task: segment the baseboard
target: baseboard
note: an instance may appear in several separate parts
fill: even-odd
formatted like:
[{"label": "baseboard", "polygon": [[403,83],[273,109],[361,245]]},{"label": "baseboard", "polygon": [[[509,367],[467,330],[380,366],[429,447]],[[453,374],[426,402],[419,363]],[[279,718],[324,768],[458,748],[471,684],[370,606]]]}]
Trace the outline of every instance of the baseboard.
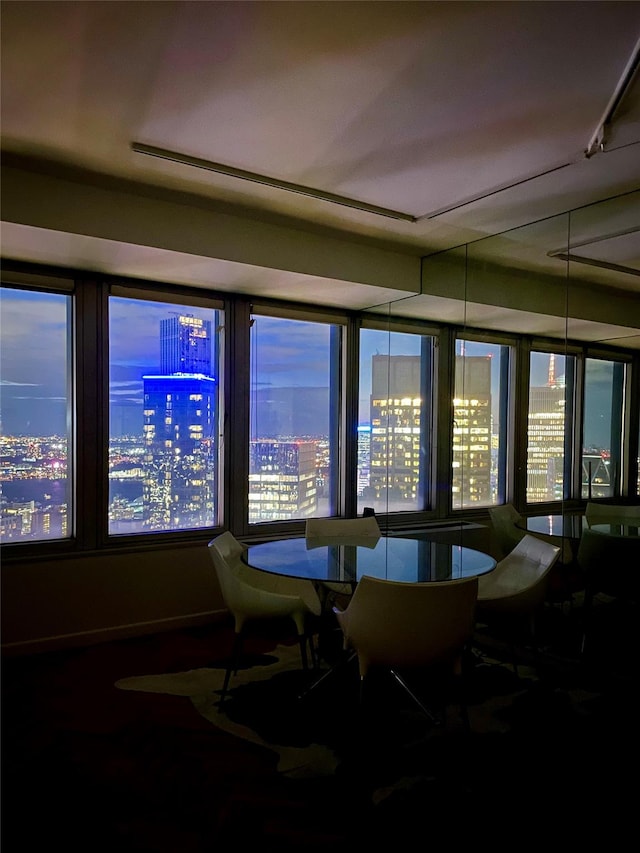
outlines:
[{"label": "baseboard", "polygon": [[56,635],[22,641],[0,644],[0,650],[3,657],[11,657],[49,652],[95,645],[100,643],[158,633],[183,628],[195,627],[220,622],[228,618],[228,610],[218,610],[123,625],[61,635]]}]

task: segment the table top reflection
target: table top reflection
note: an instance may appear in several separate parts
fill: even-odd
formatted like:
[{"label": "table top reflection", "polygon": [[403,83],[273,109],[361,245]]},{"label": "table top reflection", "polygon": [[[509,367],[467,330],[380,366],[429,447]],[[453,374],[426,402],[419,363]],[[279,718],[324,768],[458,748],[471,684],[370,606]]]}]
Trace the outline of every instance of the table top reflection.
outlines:
[{"label": "table top reflection", "polygon": [[459,545],[410,538],[381,536],[365,542],[360,538],[357,543],[336,540],[329,544],[313,544],[304,537],[290,538],[249,546],[245,556],[246,562],[263,571],[294,577],[320,581],[356,583],[363,575],[403,582],[426,582],[443,581],[485,574],[496,567],[496,560],[488,554]]},{"label": "table top reflection", "polygon": [[619,522],[595,523],[590,525],[589,529],[598,533],[609,536],[622,537],[640,537],[640,521],[634,523],[626,522]]},{"label": "table top reflection", "polygon": [[583,531],[588,529],[604,535],[615,536],[629,536],[634,537],[640,535],[640,522],[613,519],[606,522],[589,522],[585,515],[575,515],[548,514],[550,515],[532,516],[523,518],[517,525],[529,532],[579,541]]},{"label": "table top reflection", "polygon": [[550,514],[525,517],[516,525],[529,532],[568,539],[578,540],[582,537],[582,531],[588,527],[586,516],[577,514]]}]

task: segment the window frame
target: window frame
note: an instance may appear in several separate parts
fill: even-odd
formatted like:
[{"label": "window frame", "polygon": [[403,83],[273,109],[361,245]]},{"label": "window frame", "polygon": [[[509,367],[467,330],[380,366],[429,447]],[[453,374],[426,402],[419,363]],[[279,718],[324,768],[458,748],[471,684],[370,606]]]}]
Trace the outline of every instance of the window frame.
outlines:
[{"label": "window frame", "polygon": [[[373,310],[348,311],[274,300],[259,300],[245,295],[109,276],[14,261],[6,264],[2,271],[2,285],[72,294],[71,379],[73,464],[75,507],[71,523],[73,534],[69,539],[2,543],[3,560],[14,562],[94,552],[105,555],[117,551],[146,551],[178,544],[188,547],[208,540],[225,528],[246,539],[302,534],[301,521],[250,530],[247,520],[250,366],[250,323],[252,310],[340,324],[343,336],[340,357],[339,441],[337,514],[352,517],[357,509],[357,454],[359,331],[369,326],[435,337],[431,462],[431,504],[429,510],[388,515],[382,523],[391,532],[458,517],[485,521],[487,508],[451,510],[448,492],[437,485],[448,482],[451,469],[451,428],[456,335],[482,342],[514,345],[515,360],[508,373],[513,398],[509,406],[509,433],[513,451],[508,453],[504,501],[511,501],[522,511],[539,512],[578,509],[582,506],[578,466],[581,462],[583,423],[582,372],[578,369],[575,379],[575,415],[580,427],[571,444],[571,489],[564,501],[531,505],[526,503],[526,432],[528,405],[529,359],[531,350],[551,349],[559,354],[576,354],[580,363],[586,358],[601,358],[626,363],[624,395],[621,498],[639,499],[638,458],[640,439],[640,352],[617,347],[495,332],[396,316],[399,307],[388,303]],[[219,526],[207,529],[113,536],[107,535],[108,481],[108,402],[109,396],[108,295],[120,286],[125,294],[143,293],[142,298],[188,304],[192,300],[218,303],[224,312],[222,375],[223,412]]]},{"label": "window frame", "polygon": [[[330,361],[329,366],[330,382],[337,382],[335,393],[330,393],[330,408],[336,408],[335,416],[329,413],[330,441],[333,447],[330,472],[332,493],[331,498],[339,516],[350,514],[353,500],[352,491],[345,472],[354,451],[354,441],[347,427],[347,421],[358,391],[351,388],[346,378],[354,346],[354,324],[356,315],[352,312],[295,303],[281,303],[277,301],[253,299],[247,302],[246,347],[243,351],[246,368],[246,401],[238,400],[240,410],[245,406],[246,434],[243,462],[234,481],[237,493],[235,523],[240,536],[268,538],[278,536],[302,535],[306,521],[302,518],[249,522],[248,506],[249,482],[249,450],[251,438],[250,418],[251,414],[251,354],[250,331],[256,316],[315,323],[331,326],[330,337],[334,337],[336,330],[340,330],[339,340],[330,339]],[[243,471],[242,483],[244,487],[239,482],[239,471]],[[237,447],[237,453],[243,453],[242,447]]]}]

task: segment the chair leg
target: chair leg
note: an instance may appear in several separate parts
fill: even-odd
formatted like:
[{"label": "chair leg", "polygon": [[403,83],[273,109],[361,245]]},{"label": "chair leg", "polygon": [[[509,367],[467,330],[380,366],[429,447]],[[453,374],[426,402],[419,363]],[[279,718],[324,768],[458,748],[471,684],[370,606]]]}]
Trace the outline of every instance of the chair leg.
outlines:
[{"label": "chair leg", "polygon": [[318,669],[320,660],[319,653],[316,644],[314,640],[314,635],[311,631],[307,637],[309,648],[310,655],[311,665],[313,669]]},{"label": "chair leg", "polygon": [[390,671],[395,680],[401,685],[408,694],[434,725],[440,725],[441,721],[435,716],[433,712],[428,709],[415,694],[410,688],[404,679],[399,674],[396,670],[392,669]]},{"label": "chair leg", "polygon": [[241,632],[235,634],[234,641],[229,661],[227,666],[218,710],[221,710],[227,693],[231,675],[231,673],[237,674],[241,652],[243,644],[243,636]]},{"label": "chair leg", "polygon": [[297,697],[301,700],[305,698],[314,690],[322,684],[339,669],[356,658],[356,652],[350,652],[325,672]]},{"label": "chair leg", "polygon": [[298,638],[299,639],[299,643],[301,655],[302,666],[304,670],[308,670],[309,667],[308,662],[307,647],[308,637],[304,634],[300,634]]},{"label": "chair leg", "polygon": [[583,658],[586,654],[587,650],[587,636],[590,625],[591,613],[594,595],[593,590],[589,585],[585,585],[585,590],[582,609],[582,635],[580,653]]}]

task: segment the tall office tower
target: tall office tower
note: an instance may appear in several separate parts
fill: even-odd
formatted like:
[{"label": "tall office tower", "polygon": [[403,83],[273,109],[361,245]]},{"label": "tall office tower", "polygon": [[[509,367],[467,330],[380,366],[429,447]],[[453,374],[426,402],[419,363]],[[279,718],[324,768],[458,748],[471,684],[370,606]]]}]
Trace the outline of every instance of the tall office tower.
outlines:
[{"label": "tall office tower", "polygon": [[492,360],[490,356],[456,356],[455,371],[455,388],[453,406],[453,418],[452,508],[456,509],[491,505],[493,498],[491,490],[492,455],[491,370]]},{"label": "tall office tower", "polygon": [[212,376],[212,354],[211,325],[210,321],[197,318],[191,315],[181,314],[160,321],[160,343],[161,351],[160,374],[164,375],[188,373]]},{"label": "tall office tower", "polygon": [[[377,355],[372,358],[370,485],[365,494],[375,499],[386,500],[390,510],[419,509],[419,489],[426,476],[421,476],[421,463],[428,461],[429,455],[422,447],[423,392],[420,356],[395,356]],[[468,357],[458,356],[456,360],[456,396],[454,400],[454,414],[452,498],[454,508],[490,504],[491,496],[491,358],[486,356]]]},{"label": "tall office tower", "polygon": [[360,425],[357,431],[357,467],[358,471],[357,488],[357,494],[359,497],[365,495],[365,490],[369,487],[370,483],[371,445],[371,429],[370,425]]},{"label": "tall office tower", "polygon": [[317,512],[316,455],[315,443],[310,441],[297,441],[287,442],[260,440],[250,442],[249,505],[249,522],[284,520],[311,517]]},{"label": "tall office tower", "polygon": [[420,486],[422,401],[421,388],[421,356],[404,356],[373,355],[372,360],[372,389],[370,405],[370,486],[363,491],[365,497],[384,502],[390,511],[417,509],[418,494]]},{"label": "tall office tower", "polygon": [[544,386],[531,386],[529,394],[527,468],[527,500],[531,502],[540,502],[550,500],[561,500],[563,497],[565,441],[565,403],[566,389],[564,383],[559,382],[555,374],[555,357],[551,354],[549,367],[548,384]]},{"label": "tall office tower", "polygon": [[180,314],[160,321],[161,370],[159,374],[143,376],[144,407],[143,526],[145,530],[187,529],[214,525],[216,516],[215,497],[217,493],[216,468],[216,380],[212,374],[211,322],[190,315]]},{"label": "tall office tower", "polygon": [[144,397],[144,433],[143,527],[147,530],[171,530],[210,526],[215,523],[216,467],[215,462],[216,380],[209,376],[183,374],[179,375],[148,375],[143,377]]}]

